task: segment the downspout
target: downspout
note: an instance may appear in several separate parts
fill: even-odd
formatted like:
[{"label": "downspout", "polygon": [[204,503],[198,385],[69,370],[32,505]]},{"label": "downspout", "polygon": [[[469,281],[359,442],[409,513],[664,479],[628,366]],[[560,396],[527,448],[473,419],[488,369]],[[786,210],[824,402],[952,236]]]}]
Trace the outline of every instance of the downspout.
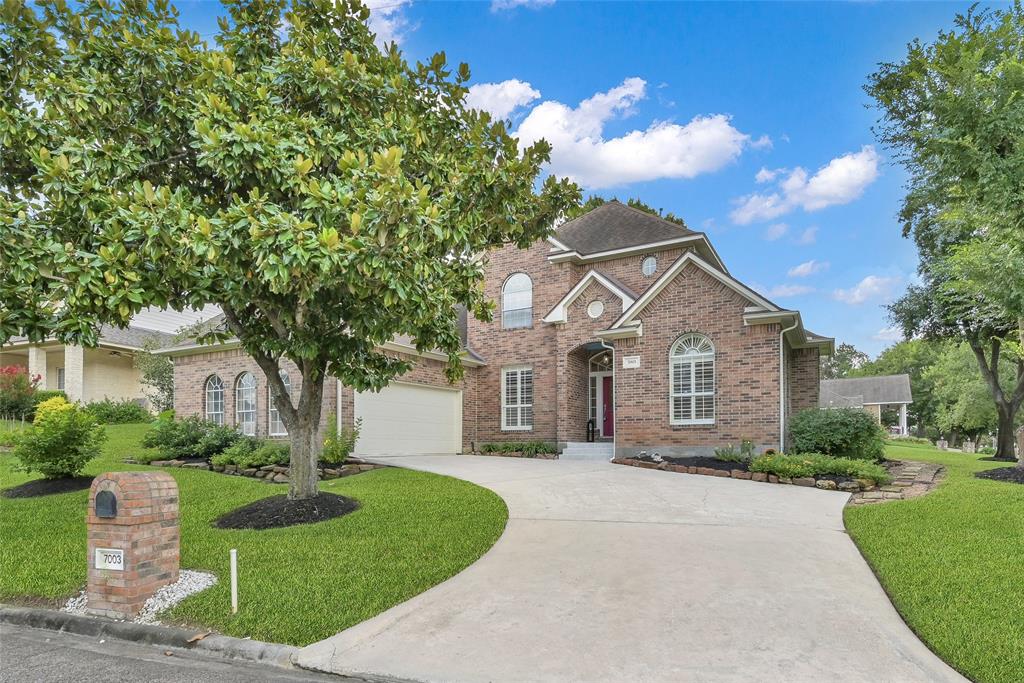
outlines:
[{"label": "downspout", "polygon": [[601,338],[600,343],[602,347],[610,351],[612,355],[612,380],[613,402],[613,451],[612,460],[617,456],[617,440],[618,436],[617,419],[617,408],[615,398],[617,394],[616,367],[618,359],[613,346],[608,345],[606,341]]},{"label": "downspout", "polygon": [[786,333],[795,329],[799,326],[799,321],[795,319],[793,323],[790,327],[784,328],[780,331],[780,351],[779,355],[780,365],[780,415],[779,420],[780,432],[779,449],[780,453],[785,453],[785,402],[786,398],[785,383],[785,344],[784,337]]}]

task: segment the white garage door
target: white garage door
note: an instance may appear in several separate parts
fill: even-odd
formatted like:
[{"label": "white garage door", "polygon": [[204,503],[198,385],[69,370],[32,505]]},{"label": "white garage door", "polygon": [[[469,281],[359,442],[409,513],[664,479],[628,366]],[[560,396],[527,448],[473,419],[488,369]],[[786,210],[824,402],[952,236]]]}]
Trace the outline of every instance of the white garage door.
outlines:
[{"label": "white garage door", "polygon": [[435,453],[456,453],[461,451],[462,413],[462,395],[460,391],[401,383],[393,383],[378,393],[368,392],[355,394],[355,415],[362,418],[361,432],[355,450],[357,455],[401,455]]}]

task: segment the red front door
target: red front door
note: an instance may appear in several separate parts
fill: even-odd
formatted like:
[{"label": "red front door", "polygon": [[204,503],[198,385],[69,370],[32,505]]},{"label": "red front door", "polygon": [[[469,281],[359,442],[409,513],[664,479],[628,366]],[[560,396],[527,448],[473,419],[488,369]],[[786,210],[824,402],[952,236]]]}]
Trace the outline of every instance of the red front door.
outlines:
[{"label": "red front door", "polygon": [[606,437],[610,437],[614,435],[614,410],[613,381],[612,376],[604,376],[602,379],[602,435]]}]

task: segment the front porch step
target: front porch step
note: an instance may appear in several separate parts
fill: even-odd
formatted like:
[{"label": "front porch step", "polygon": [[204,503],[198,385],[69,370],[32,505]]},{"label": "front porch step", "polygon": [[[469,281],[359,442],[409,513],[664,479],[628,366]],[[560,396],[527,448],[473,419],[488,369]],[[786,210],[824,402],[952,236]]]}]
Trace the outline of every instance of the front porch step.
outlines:
[{"label": "front porch step", "polygon": [[611,442],[569,442],[559,457],[561,460],[582,460],[605,461],[611,460],[614,455],[614,444]]}]

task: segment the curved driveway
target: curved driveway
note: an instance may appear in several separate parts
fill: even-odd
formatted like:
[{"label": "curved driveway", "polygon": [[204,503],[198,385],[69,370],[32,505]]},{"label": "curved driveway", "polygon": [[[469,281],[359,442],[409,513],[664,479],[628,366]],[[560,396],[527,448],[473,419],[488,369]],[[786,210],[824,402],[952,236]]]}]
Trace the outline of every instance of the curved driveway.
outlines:
[{"label": "curved driveway", "polygon": [[412,456],[381,459],[389,464],[459,477],[496,491],[509,505],[509,523],[502,537],[483,558],[453,578],[400,605],[300,652],[299,665],[338,673],[389,676],[419,681],[952,681],[965,680],[932,654],[901,620],[843,528],[842,513],[847,494],[703,476],[678,474],[599,463],[459,456]]}]

